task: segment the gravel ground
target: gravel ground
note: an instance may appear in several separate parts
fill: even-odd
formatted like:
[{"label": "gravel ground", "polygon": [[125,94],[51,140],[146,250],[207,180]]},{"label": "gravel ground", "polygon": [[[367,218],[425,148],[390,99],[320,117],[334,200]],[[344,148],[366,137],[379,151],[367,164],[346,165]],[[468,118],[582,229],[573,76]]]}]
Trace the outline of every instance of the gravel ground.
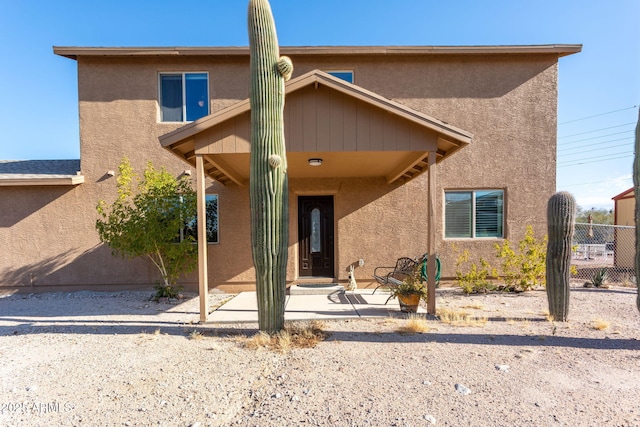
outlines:
[{"label": "gravel ground", "polygon": [[[429,321],[427,333],[404,334],[397,331],[408,322],[402,318],[323,322],[329,337],[314,348],[293,349],[285,353],[245,348],[246,336],[255,335],[257,325],[197,325],[197,297],[174,304],[149,302],[149,293],[133,292],[103,293],[90,292],[17,295],[0,298],[0,426],[224,426],[228,425],[259,426],[633,426],[640,426],[640,315],[635,308],[636,288],[572,289],[570,323],[555,323],[545,319],[546,301],[544,290],[515,295],[496,294],[464,296],[458,290],[439,289],[438,307],[455,313],[466,312],[482,320],[458,324]],[[219,302],[226,296],[212,295]]]}]

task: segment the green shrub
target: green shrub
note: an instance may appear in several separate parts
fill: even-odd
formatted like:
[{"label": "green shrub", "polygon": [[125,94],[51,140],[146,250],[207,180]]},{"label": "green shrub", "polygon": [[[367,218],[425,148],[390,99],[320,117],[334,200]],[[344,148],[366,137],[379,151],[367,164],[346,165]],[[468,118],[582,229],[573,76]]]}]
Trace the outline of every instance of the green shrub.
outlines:
[{"label": "green shrub", "polygon": [[607,268],[602,268],[598,270],[597,270],[594,275],[592,281],[594,286],[597,287],[604,287],[608,271]]},{"label": "green shrub", "polygon": [[496,257],[502,260],[502,274],[498,277],[505,282],[504,290],[512,292],[529,290],[539,285],[545,285],[546,265],[546,253],[547,239],[546,235],[541,241],[536,240],[534,236],[532,227],[528,224],[525,236],[519,243],[517,252],[513,249],[509,240],[505,239],[502,245],[496,243]]},{"label": "green shrub", "polygon": [[[464,250],[458,257],[456,263],[456,284],[461,287],[463,291],[468,294],[475,293],[485,293],[496,289],[495,285],[487,278],[491,275],[495,276],[496,272],[485,259],[479,258],[480,267],[475,263],[470,261],[469,250]],[[464,266],[467,271],[462,272]]]}]

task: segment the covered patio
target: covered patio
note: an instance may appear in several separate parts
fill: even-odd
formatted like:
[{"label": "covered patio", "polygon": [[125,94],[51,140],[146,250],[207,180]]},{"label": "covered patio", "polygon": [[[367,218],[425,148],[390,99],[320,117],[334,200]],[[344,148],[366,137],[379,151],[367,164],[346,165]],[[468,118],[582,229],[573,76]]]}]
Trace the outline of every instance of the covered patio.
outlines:
[{"label": "covered patio", "polygon": [[[472,134],[319,70],[315,70],[291,80],[286,84],[285,130],[289,179],[354,178],[384,179],[388,186],[404,183],[423,173],[428,173],[428,183],[423,190],[427,201],[427,227],[424,245],[429,255],[428,269],[429,283],[428,313],[435,314],[435,256],[430,256],[437,253],[435,227],[437,164],[471,142]],[[247,99],[160,137],[161,146],[196,168],[198,216],[205,217],[205,176],[225,186],[248,187],[250,147],[250,105]],[[208,317],[208,277],[205,221],[198,221],[200,319],[205,322]]]}]

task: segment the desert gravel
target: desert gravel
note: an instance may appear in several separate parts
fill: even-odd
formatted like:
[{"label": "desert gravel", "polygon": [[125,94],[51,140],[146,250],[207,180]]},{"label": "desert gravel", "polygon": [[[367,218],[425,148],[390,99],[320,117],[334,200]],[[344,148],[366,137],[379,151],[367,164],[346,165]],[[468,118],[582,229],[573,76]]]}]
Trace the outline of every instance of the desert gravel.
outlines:
[{"label": "desert gravel", "polygon": [[[402,317],[323,322],[328,338],[313,348],[295,349],[285,352],[246,348],[244,342],[256,333],[257,325],[197,325],[198,298],[192,297],[177,303],[151,303],[148,292],[95,292],[20,294],[0,298],[0,426],[13,426],[493,426],[640,426],[640,315],[635,307],[636,289],[621,287],[606,289],[572,289],[570,322],[560,324],[547,320],[545,291],[538,290],[516,295],[494,294],[466,296],[455,289],[439,289],[438,307],[455,315],[463,311],[480,320],[452,322],[428,321],[428,332],[410,334],[397,332],[408,322]],[[218,303],[227,296],[211,295]]]}]

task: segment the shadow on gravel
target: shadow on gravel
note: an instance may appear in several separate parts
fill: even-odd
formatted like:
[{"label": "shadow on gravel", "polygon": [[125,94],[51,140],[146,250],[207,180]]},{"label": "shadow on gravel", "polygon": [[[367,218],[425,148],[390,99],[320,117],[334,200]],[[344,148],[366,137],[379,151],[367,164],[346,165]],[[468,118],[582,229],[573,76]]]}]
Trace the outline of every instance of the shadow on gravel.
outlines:
[{"label": "shadow on gravel", "polygon": [[[482,346],[504,346],[549,347],[615,350],[640,350],[640,339],[591,338],[539,335],[507,335],[448,333],[431,332],[409,335],[396,332],[380,332],[336,331],[326,330],[328,337],[325,341],[330,342],[411,343],[475,344]],[[110,322],[106,324],[100,321],[94,322],[83,321],[81,326],[70,321],[41,326],[28,323],[0,328],[0,336],[44,334],[53,334],[57,333],[78,335],[85,334],[99,335],[104,334],[112,335],[127,334],[150,334],[159,329],[159,335],[183,336],[187,338],[190,332],[196,330],[208,337],[228,338],[240,335],[253,336],[258,332],[257,327],[227,327],[219,328],[211,325],[181,324],[157,322]]]},{"label": "shadow on gravel", "polygon": [[[417,335],[402,336],[401,342],[412,342],[489,345],[503,346],[565,347],[591,349],[601,349],[640,350],[640,340],[630,339],[586,338],[553,336],[509,335],[473,334],[426,333]],[[399,341],[397,333],[379,334],[357,334],[337,332],[331,334],[330,340],[347,342],[352,341],[391,342]]]},{"label": "shadow on gravel", "polygon": [[[50,318],[75,316],[79,317],[92,316],[126,315],[141,316],[153,316],[163,312],[171,312],[177,314],[188,314],[192,312],[180,310],[185,303],[197,298],[193,293],[185,293],[184,299],[167,302],[156,302],[151,299],[155,291],[133,291],[111,292],[77,291],[75,292],[43,293],[39,294],[16,294],[0,298],[0,320],[12,320],[16,317],[32,318],[31,322],[38,318]],[[62,306],[67,307],[66,311],[61,309]]]},{"label": "shadow on gravel", "polygon": [[571,292],[588,293],[606,293],[629,294],[637,294],[637,288],[620,289],[620,288],[615,289],[599,288],[586,288],[582,287],[576,288],[571,287]]}]

